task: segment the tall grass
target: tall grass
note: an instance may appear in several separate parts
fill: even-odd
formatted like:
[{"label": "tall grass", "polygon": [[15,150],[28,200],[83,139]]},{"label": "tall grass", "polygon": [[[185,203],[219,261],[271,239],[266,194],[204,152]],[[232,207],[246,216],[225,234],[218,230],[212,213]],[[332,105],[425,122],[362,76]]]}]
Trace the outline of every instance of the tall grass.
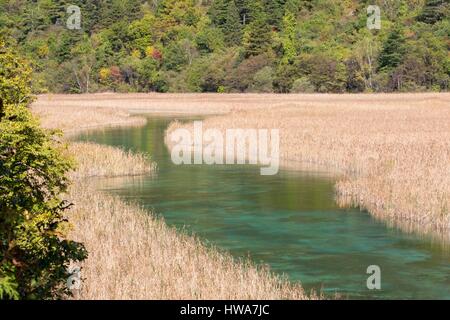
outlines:
[{"label": "tall grass", "polygon": [[79,179],[89,177],[106,177],[129,176],[133,176],[152,173],[156,168],[156,163],[151,162],[147,154],[134,153],[117,148],[91,143],[71,143],[68,149],[68,153],[74,157],[78,166],[75,171],[71,172],[72,179]]},{"label": "tall grass", "polygon": [[69,198],[76,204],[69,217],[75,226],[71,236],[76,240],[85,243],[90,256],[82,267],[82,276],[86,280],[76,297],[80,299],[298,299],[308,299],[300,284],[292,284],[261,267],[257,267],[246,261],[236,261],[226,253],[204,246],[199,240],[168,227],[164,222],[135,205],[127,204],[117,198],[95,191],[93,187],[85,183],[75,184],[70,191]]},{"label": "tall grass", "polygon": [[[213,248],[207,248],[199,240],[168,227],[163,220],[155,218],[152,214],[136,205],[125,203],[118,198],[96,191],[94,181],[83,179],[94,176],[113,177],[111,176],[141,174],[152,172],[155,168],[144,155],[127,153],[119,149],[82,143],[71,145],[69,150],[81,164],[73,175],[76,179],[67,196],[75,205],[70,213],[70,220],[74,226],[70,236],[75,240],[84,243],[90,256],[82,266],[82,276],[85,280],[81,289],[75,296],[79,299],[308,299],[300,284],[291,284],[286,279],[276,276],[263,267],[257,267],[247,261],[235,260],[228,254]],[[318,297],[312,292],[311,298]]]},{"label": "tall grass", "polygon": [[[213,128],[224,130],[231,128],[273,128],[280,129],[281,141],[281,157],[284,163],[294,165],[303,164],[307,167],[314,167],[341,173],[336,187],[338,203],[344,206],[355,206],[366,209],[376,217],[409,231],[417,231],[437,236],[445,240],[450,239],[450,94],[436,94],[424,96],[420,95],[381,96],[343,96],[335,101],[331,99],[326,105],[318,95],[317,103],[309,102],[273,107],[265,107],[257,110],[237,109],[229,114],[205,119],[204,129]],[[192,125],[175,122],[170,127],[167,134],[182,126],[192,129]]]},{"label": "tall grass", "polygon": [[[126,203],[119,199],[96,190],[96,181],[88,178],[97,177],[129,176],[154,173],[157,166],[144,155],[127,152],[120,149],[88,143],[70,143],[67,153],[78,161],[77,171],[71,173],[73,183],[66,197],[75,204],[68,215],[72,224],[70,237],[85,244],[90,256],[82,265],[81,275],[84,280],[82,287],[75,292],[75,299],[259,299],[315,299],[322,298],[313,292],[306,294],[300,284],[292,284],[284,278],[271,273],[266,266],[257,266],[246,260],[234,260],[230,255],[215,248],[207,247],[199,240],[167,226],[163,220],[155,217],[152,213],[133,204]],[[91,116],[97,109],[82,111],[85,107],[68,107],[61,111],[54,107],[42,106],[33,109],[41,115],[44,125],[51,128],[62,127],[69,133],[113,123],[119,125],[134,125],[140,122],[128,121],[129,115],[123,110],[112,109],[105,110],[100,116]],[[62,115],[67,118],[59,120]]]},{"label": "tall grass", "polygon": [[85,130],[127,125],[128,126],[138,126],[146,124],[146,119],[142,117],[132,116],[126,110],[100,107],[87,107],[82,105],[66,107],[55,105],[50,105],[35,103],[32,107],[33,113],[39,117],[43,126],[49,129],[58,129],[63,130],[66,136],[75,135]]},{"label": "tall grass", "polygon": [[[372,214],[396,225],[449,237],[450,155],[450,94],[351,95],[156,95],[106,95],[41,96],[32,109],[41,115],[46,126],[64,128],[68,133],[103,125],[142,124],[144,120],[130,117],[129,111],[172,114],[228,114],[206,119],[205,128],[280,128],[282,159],[291,165],[304,164],[309,167],[323,168],[340,173],[337,188],[338,201],[343,205],[353,205],[368,209]],[[86,281],[78,297],[84,299],[301,299],[308,298],[300,285],[295,285],[245,261],[235,261],[228,254],[203,246],[198,240],[169,228],[163,222],[137,206],[98,192],[83,176],[138,173],[127,167],[134,155],[118,151],[111,158],[111,171],[94,166],[108,167],[108,159],[97,160],[93,145],[71,150],[81,156],[80,170],[68,197],[76,203],[70,216],[74,223],[72,237],[87,244],[90,256],[81,272]],[[112,150],[107,148],[101,151],[109,155]],[[141,163],[144,158],[137,156],[136,162]],[[183,124],[173,124],[171,130]],[[148,168],[153,166],[144,165],[139,168]]]},{"label": "tall grass", "polygon": [[[128,112],[137,113],[160,113],[176,115],[181,114],[207,115],[216,114],[226,114],[233,111],[242,110],[254,110],[278,108],[290,104],[300,104],[304,106],[339,106],[344,107],[350,104],[395,106],[421,102],[439,102],[444,96],[448,100],[449,94],[422,93],[418,94],[356,94],[352,95],[328,94],[291,94],[287,95],[271,94],[167,94],[152,93],[148,94],[137,93],[133,94],[95,94],[73,95],[40,95],[33,105],[35,112],[51,115],[58,113],[58,117],[53,122],[71,126],[70,116],[74,118],[78,124],[82,124],[86,121],[90,123],[98,121],[93,121],[100,113],[102,118],[105,113],[117,113],[122,112],[122,116],[127,116]],[[64,119],[65,115],[68,119]]]}]

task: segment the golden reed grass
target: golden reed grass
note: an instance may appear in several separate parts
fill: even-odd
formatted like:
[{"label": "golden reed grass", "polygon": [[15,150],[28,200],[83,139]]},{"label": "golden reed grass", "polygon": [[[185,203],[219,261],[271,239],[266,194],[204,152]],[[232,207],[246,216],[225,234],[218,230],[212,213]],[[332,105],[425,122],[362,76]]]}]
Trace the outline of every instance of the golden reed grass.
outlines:
[{"label": "golden reed grass", "polygon": [[75,135],[83,131],[99,128],[128,125],[130,126],[139,125],[143,125],[147,122],[145,118],[130,115],[127,111],[118,109],[95,107],[76,106],[66,107],[60,107],[53,105],[42,105],[37,103],[32,106],[32,112],[41,119],[42,126],[49,129],[58,129],[63,130],[66,136]]},{"label": "golden reed grass", "polygon": [[[129,117],[129,112],[146,113],[224,115],[209,118],[204,122],[205,127],[226,128],[279,128],[281,135],[281,157],[291,165],[323,168],[341,173],[337,188],[338,201],[343,205],[353,205],[368,209],[374,215],[399,226],[448,237],[449,232],[450,156],[450,94],[308,95],[249,95],[191,94],[183,95],[139,94],[125,95],[41,95],[32,108],[42,116],[47,127],[63,127],[70,132],[89,128],[96,125],[135,124],[144,122]],[[234,262],[230,257],[213,249],[207,249],[195,239],[176,232],[138,207],[97,192],[87,184],[72,187],[71,198],[78,203],[74,210],[75,225],[74,236],[88,243],[91,255],[83,272],[88,281],[80,297],[97,299],[108,298],[206,298],[306,298],[303,290],[245,262]],[[173,124],[169,131],[181,125]],[[150,256],[157,261],[156,266]]]},{"label": "golden reed grass", "polygon": [[77,166],[75,171],[71,172],[71,179],[77,179],[91,177],[106,177],[129,176],[133,176],[152,173],[156,168],[156,164],[151,162],[147,155],[139,153],[134,153],[117,148],[91,143],[77,143],[73,142],[68,147],[68,153],[75,158]]},{"label": "golden reed grass", "polygon": [[[252,109],[239,108],[226,115],[208,118],[204,122],[204,129],[213,128],[224,130],[231,128],[271,128],[280,129],[281,143],[281,159],[292,165],[320,168],[342,173],[336,186],[338,203],[344,206],[356,206],[367,210],[376,217],[408,231],[416,231],[437,236],[442,240],[449,240],[450,227],[450,95],[446,94],[422,95],[341,96],[335,101],[331,96],[328,103],[323,101],[323,96],[317,96],[317,103],[308,101]],[[182,124],[175,121],[168,130],[166,142],[170,133],[181,126],[192,130],[192,124]]]},{"label": "golden reed grass", "polygon": [[258,268],[248,262],[235,260],[226,253],[204,246],[199,240],[168,227],[164,222],[135,205],[125,203],[119,199],[96,191],[89,183],[77,183],[70,189],[69,198],[76,204],[69,216],[75,227],[71,235],[74,239],[85,243],[90,256],[82,267],[82,276],[85,280],[80,292],[75,296],[79,299],[258,299],[308,299],[300,284],[292,284],[285,280],[274,275],[264,268]]},{"label": "golden reed grass", "polygon": [[[189,114],[200,115],[225,114],[237,110],[256,110],[268,108],[276,108],[291,104],[300,104],[304,106],[346,106],[350,104],[396,106],[405,105],[409,103],[438,101],[449,95],[431,93],[409,94],[376,94],[371,95],[365,94],[346,95],[332,94],[291,94],[287,95],[271,94],[164,94],[154,93],[144,94],[140,93],[130,94],[111,94],[60,95],[58,94],[40,95],[32,108],[38,113],[44,113],[48,116],[57,115],[55,123],[67,124],[71,126],[73,122],[69,119],[65,120],[63,116],[70,117],[79,124],[84,124],[83,119],[88,120],[92,123],[92,117],[100,117],[98,113],[104,114],[111,112],[116,114],[123,110],[123,116],[127,116],[129,112],[134,113],[160,113],[176,115]],[[93,111],[96,113],[83,114],[83,113]]]},{"label": "golden reed grass", "polygon": [[[133,154],[119,149],[87,143],[70,143],[67,153],[78,161],[78,169],[71,173],[74,182],[66,197],[75,204],[69,215],[73,227],[70,233],[70,237],[85,244],[90,256],[82,265],[83,286],[76,292],[75,299],[296,299],[322,299],[312,291],[308,296],[299,284],[291,283],[284,278],[271,273],[266,266],[257,266],[246,260],[236,260],[226,253],[214,248],[204,246],[199,240],[167,226],[163,220],[155,218],[152,214],[136,205],[123,202],[116,197],[107,195],[96,190],[94,181],[88,177],[101,177],[124,176],[153,173],[156,167],[145,155]],[[70,133],[77,132],[83,128],[91,129],[90,119],[94,119],[95,126],[101,126],[100,117],[91,118],[91,112],[95,112],[96,108],[80,113],[87,115],[85,119],[79,113],[80,108],[75,106],[61,111],[54,107],[33,108],[41,117],[45,126],[52,128],[58,127],[58,119],[62,114],[75,122],[63,124]],[[106,110],[102,116],[105,125],[133,125],[141,123],[123,115],[124,110]],[[74,110],[76,116],[70,115],[70,110]],[[119,116],[123,122],[117,121]]]}]

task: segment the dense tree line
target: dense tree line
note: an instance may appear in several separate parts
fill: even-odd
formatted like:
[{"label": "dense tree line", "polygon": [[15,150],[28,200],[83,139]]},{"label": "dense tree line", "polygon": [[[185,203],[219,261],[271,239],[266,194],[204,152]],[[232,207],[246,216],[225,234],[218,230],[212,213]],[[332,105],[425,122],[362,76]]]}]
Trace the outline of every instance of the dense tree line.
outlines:
[{"label": "dense tree line", "polygon": [[[0,0],[0,29],[33,63],[34,70],[33,89],[37,92],[95,92],[99,91],[142,92],[354,92],[428,91],[448,91],[450,79],[450,10],[449,0],[392,0],[386,1],[324,0],[152,0]],[[367,26],[367,6],[377,3],[381,9],[382,29],[369,30]],[[81,30],[69,30],[66,25],[69,15],[66,10],[70,4],[81,7]]]}]

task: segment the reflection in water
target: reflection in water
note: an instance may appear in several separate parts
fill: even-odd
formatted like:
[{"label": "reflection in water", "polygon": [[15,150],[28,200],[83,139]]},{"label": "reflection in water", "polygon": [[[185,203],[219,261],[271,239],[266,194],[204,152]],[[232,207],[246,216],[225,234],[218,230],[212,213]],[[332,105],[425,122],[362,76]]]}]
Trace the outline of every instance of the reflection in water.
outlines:
[{"label": "reflection in water", "polygon": [[[170,156],[164,142],[164,132],[171,119],[153,117],[145,128],[110,129],[81,136],[79,140],[87,140],[149,153],[158,164],[158,176],[107,180],[101,180],[101,188],[128,200],[135,201],[163,216],[168,224],[193,232],[209,243],[229,251],[236,257],[249,257],[255,262],[267,264],[276,272],[286,274],[292,281],[301,281],[306,290],[324,288],[325,293],[338,293],[354,298],[425,298],[450,299],[450,253],[448,249],[434,244],[428,239],[423,239],[388,228],[365,213],[354,210],[343,210],[338,208],[334,201],[333,180],[328,175],[283,170],[276,176],[261,176],[258,167],[244,166],[176,166],[171,163]],[[382,291],[369,291],[366,286],[367,268],[371,265],[380,265],[382,273]]]}]

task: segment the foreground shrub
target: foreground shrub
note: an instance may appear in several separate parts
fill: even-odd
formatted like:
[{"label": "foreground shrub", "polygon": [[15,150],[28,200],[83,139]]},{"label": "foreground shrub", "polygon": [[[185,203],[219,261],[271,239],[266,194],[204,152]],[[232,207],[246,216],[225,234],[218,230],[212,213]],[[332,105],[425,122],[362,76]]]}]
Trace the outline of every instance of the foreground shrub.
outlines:
[{"label": "foreground shrub", "polygon": [[70,206],[58,196],[67,189],[68,182],[66,174],[72,166],[70,161],[64,158],[55,146],[50,134],[40,128],[38,122],[26,107],[31,100],[28,87],[31,71],[28,67],[0,42],[0,254],[0,299],[39,299],[58,298],[70,293],[65,283],[69,275],[67,270],[71,262],[84,260],[87,255],[83,245],[65,239],[61,228],[66,219],[62,213]]}]

